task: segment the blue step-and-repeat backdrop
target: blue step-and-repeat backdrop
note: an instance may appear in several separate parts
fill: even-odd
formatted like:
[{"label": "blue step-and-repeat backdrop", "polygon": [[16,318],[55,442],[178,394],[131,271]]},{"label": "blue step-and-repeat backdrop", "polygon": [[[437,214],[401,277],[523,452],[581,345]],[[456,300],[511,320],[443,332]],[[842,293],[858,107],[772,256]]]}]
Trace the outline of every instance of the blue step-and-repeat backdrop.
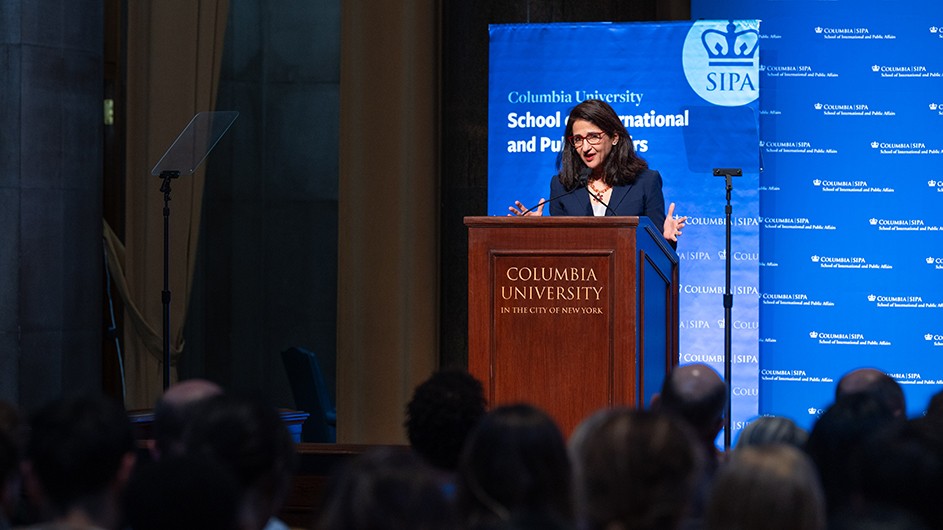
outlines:
[{"label": "blue step-and-repeat backdrop", "polygon": [[807,428],[833,399],[836,380],[851,369],[870,365],[888,372],[904,386],[910,415],[922,413],[931,395],[943,389],[943,3],[933,0],[903,3],[875,0],[850,1],[692,0],[692,17],[708,20],[681,23],[492,25],[489,113],[489,215],[504,215],[514,199],[531,206],[548,195],[568,110],[586,98],[607,99],[627,125],[640,155],[664,176],[666,202],[677,202],[677,212],[691,219],[678,248],[681,259],[681,363],[705,362],[723,374],[724,181],[711,176],[711,167],[743,167],[744,177],[733,180],[733,431],[758,414],[786,415]]},{"label": "blue step-and-repeat backdrop", "polygon": [[732,233],[733,345],[733,420],[741,424],[757,414],[759,266],[759,136],[759,23],[754,20],[720,20],[676,23],[495,25],[491,27],[489,122],[489,215],[505,215],[515,199],[530,207],[549,195],[569,110],[584,99],[602,99],[611,104],[628,128],[638,153],[663,176],[666,203],[677,203],[676,212],[690,219],[677,248],[681,260],[680,363],[703,362],[724,373],[725,210],[725,180],[711,175],[714,167],[741,167],[745,176],[734,179]]},{"label": "blue step-and-repeat backdrop", "polygon": [[789,416],[807,428],[833,399],[836,380],[854,367],[871,366],[887,371],[903,385],[910,415],[920,414],[943,383],[943,58],[943,3],[936,1],[819,1],[693,0],[692,17],[754,17],[762,19],[760,67],[760,148],[763,169],[759,183],[760,229],[760,262],[759,413]]}]

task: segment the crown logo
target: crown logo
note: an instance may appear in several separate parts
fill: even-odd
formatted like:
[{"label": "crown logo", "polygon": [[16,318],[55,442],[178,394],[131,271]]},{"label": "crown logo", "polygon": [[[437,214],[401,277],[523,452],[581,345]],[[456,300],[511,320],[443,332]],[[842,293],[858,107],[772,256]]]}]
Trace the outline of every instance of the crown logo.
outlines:
[{"label": "crown logo", "polygon": [[764,64],[760,64],[759,67],[759,71],[761,71],[762,72],[766,70],[766,65]]},{"label": "crown logo", "polygon": [[766,146],[765,145],[765,141],[764,140],[760,140],[759,142],[759,146],[762,147]]},{"label": "crown logo", "polygon": [[937,181],[932,179],[928,181],[928,186],[930,187],[934,187],[937,185]]},{"label": "crown logo", "polygon": [[821,184],[821,180],[819,179],[814,179],[813,181],[813,185],[816,186],[820,186]]},{"label": "crown logo", "polygon": [[869,294],[868,297],[867,297],[870,302],[874,302],[876,300],[876,296],[872,294]]},{"label": "crown logo", "polygon": [[815,27],[814,29],[815,33],[820,34],[823,32],[823,28],[821,27]]},{"label": "crown logo", "polygon": [[811,257],[811,261],[817,263],[820,261],[820,257],[818,255],[814,255],[812,256]]},{"label": "crown logo", "polygon": [[872,218],[868,220],[871,225],[876,225],[878,221],[877,220],[876,218]]},{"label": "crown logo", "polygon": [[929,264],[933,264],[934,260],[934,258],[932,257],[927,257],[926,259],[926,263]]},{"label": "crown logo", "polygon": [[871,147],[874,148],[878,148],[880,144],[876,141],[872,141],[871,143]]},{"label": "crown logo", "polygon": [[808,412],[810,415],[814,415],[817,413],[817,409],[813,407],[808,408]]},{"label": "crown logo", "polygon": [[815,331],[811,331],[809,334],[810,338],[812,338],[814,339],[818,337],[818,333]]},{"label": "crown logo", "polygon": [[821,110],[823,106],[821,103],[816,103],[815,102],[814,107],[816,110]]},{"label": "crown logo", "polygon": [[726,257],[726,250],[724,249],[722,249],[718,251],[718,255],[719,259],[725,259]]},{"label": "crown logo", "polygon": [[752,29],[737,31],[734,22],[730,21],[726,27],[726,32],[713,29],[709,29],[703,32],[701,36],[702,44],[707,52],[710,66],[752,66],[754,57],[759,45],[759,31]]},{"label": "crown logo", "polygon": [[937,110],[938,106],[938,104],[936,103],[930,103],[929,105],[929,109],[932,110]]},{"label": "crown logo", "polygon": [[719,319],[717,322],[719,328],[723,329],[725,327],[725,323],[724,319]]},{"label": "crown logo", "polygon": [[880,66],[878,65],[874,65],[871,67],[873,72],[877,72],[880,71]]},{"label": "crown logo", "polygon": [[925,340],[929,341],[932,340],[933,336],[932,334],[928,333],[924,335]]},{"label": "crown logo", "polygon": [[929,29],[930,33],[934,33],[934,34],[939,32],[939,28],[935,26],[931,26]]}]

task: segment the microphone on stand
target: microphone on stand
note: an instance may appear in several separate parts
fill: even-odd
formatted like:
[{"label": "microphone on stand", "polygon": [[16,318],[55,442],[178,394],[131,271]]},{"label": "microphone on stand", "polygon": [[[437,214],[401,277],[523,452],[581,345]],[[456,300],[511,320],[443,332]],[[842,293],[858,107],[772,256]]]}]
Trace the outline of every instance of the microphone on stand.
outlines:
[{"label": "microphone on stand", "polygon": [[591,171],[587,168],[579,175],[577,186],[570,190],[552,197],[549,199],[543,200],[533,206],[522,211],[523,215],[545,204],[571,194],[581,188],[586,189],[588,182],[588,176]]}]

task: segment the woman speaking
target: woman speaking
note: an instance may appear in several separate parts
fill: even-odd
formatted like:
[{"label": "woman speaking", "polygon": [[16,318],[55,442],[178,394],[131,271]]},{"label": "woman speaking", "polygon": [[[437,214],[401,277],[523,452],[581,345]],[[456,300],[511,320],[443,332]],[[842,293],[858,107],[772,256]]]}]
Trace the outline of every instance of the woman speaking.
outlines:
[{"label": "woman speaking", "polygon": [[550,202],[550,216],[602,216],[607,215],[630,216],[646,216],[657,226],[662,226],[664,238],[675,245],[687,218],[674,216],[674,203],[670,204],[666,218],[661,176],[658,172],[649,168],[646,161],[637,155],[629,133],[611,106],[603,101],[591,99],[582,102],[570,112],[564,136],[565,140],[559,162],[559,173],[551,179],[550,201],[541,200],[537,207],[528,210],[519,200],[509,207],[510,215],[527,216],[543,214],[544,203]]}]

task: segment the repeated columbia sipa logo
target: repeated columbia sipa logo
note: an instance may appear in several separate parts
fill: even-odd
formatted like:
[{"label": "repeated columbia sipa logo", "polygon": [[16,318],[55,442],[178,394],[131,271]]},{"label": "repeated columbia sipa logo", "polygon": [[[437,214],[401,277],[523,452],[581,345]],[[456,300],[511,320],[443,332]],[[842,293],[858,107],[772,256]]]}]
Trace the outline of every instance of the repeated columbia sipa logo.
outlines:
[{"label": "repeated columbia sipa logo", "polygon": [[676,253],[681,261],[711,261],[711,253],[707,251],[681,251]]},{"label": "repeated columbia sipa logo", "polygon": [[941,149],[937,148],[932,148],[922,141],[911,141],[907,142],[893,141],[879,141],[875,140],[870,143],[871,150],[878,150],[879,155],[941,155]]},{"label": "repeated columbia sipa logo", "polygon": [[826,256],[812,255],[810,259],[821,268],[826,269],[876,269],[890,270],[894,267],[888,264],[868,263],[866,258],[858,256]]},{"label": "repeated columbia sipa logo", "polygon": [[891,346],[892,342],[885,340],[868,339],[863,333],[847,332],[830,332],[813,330],[809,332],[809,337],[814,340],[820,345],[849,346]]},{"label": "repeated columbia sipa logo", "polygon": [[855,180],[819,179],[817,178],[812,181],[813,186],[817,188],[822,192],[853,193],[894,193],[896,189],[888,187],[879,187],[869,185],[868,181],[862,180]]},{"label": "repeated columbia sipa logo", "polygon": [[895,34],[875,32],[870,27],[829,27],[817,26],[813,28],[814,33],[821,36],[825,40],[893,40],[897,38]]},{"label": "repeated columbia sipa logo", "polygon": [[931,70],[925,65],[889,65],[873,64],[871,68],[872,73],[878,74],[882,78],[939,78],[943,76],[940,71]]},{"label": "repeated columbia sipa logo", "polygon": [[[687,219],[686,225],[691,226],[717,226],[724,227],[726,224],[726,219],[724,216],[710,217],[702,217],[692,216]],[[731,217],[731,226],[736,227],[755,227],[760,225],[760,219],[756,217]]]},{"label": "repeated columbia sipa logo", "polygon": [[824,300],[817,300],[810,297],[808,293],[797,292],[793,293],[760,293],[760,300],[763,305],[785,305],[830,307],[835,306],[835,302]]},{"label": "repeated columbia sipa logo", "polygon": [[930,342],[933,347],[943,347],[943,334],[939,333],[929,333],[929,332],[924,335],[924,339],[928,342]]},{"label": "repeated columbia sipa logo", "polygon": [[[724,364],[724,355],[720,353],[679,353],[679,362],[682,364],[696,363],[715,364]],[[754,354],[732,354],[731,361],[738,364],[758,364],[758,356]]]},{"label": "repeated columbia sipa logo", "polygon": [[928,256],[925,260],[926,264],[932,267],[937,270],[943,270],[943,257],[938,257]]},{"label": "repeated columbia sipa logo", "polygon": [[875,117],[881,117],[896,116],[896,112],[891,110],[881,110],[864,103],[836,103],[816,103],[812,105],[814,109],[821,112],[823,116],[862,117],[866,116]]},{"label": "repeated columbia sipa logo", "polygon": [[802,154],[825,155],[831,155],[838,154],[838,150],[831,147],[813,145],[811,141],[805,140],[793,140],[789,141],[769,140],[760,140],[760,146],[764,153],[775,154]]},{"label": "repeated columbia sipa logo", "polygon": [[[750,321],[734,320],[732,329],[737,330],[759,330],[759,321]],[[717,324],[720,329],[725,329],[725,319],[718,319]]]},{"label": "repeated columbia sipa logo", "polygon": [[822,224],[812,223],[809,218],[799,217],[762,217],[760,220],[762,228],[767,229],[805,230],[820,231],[835,230],[836,226],[829,224]]},{"label": "repeated columbia sipa logo", "polygon": [[837,78],[841,76],[838,73],[830,71],[823,71],[807,64],[792,64],[778,65],[769,64],[765,65],[761,65],[760,70],[766,78]]},{"label": "repeated columbia sipa logo", "polygon": [[[759,261],[759,252],[752,252],[734,251],[731,255],[732,261]],[[722,260],[726,260],[726,250],[722,249],[717,252],[718,259]]]},{"label": "repeated columbia sipa logo", "polygon": [[876,218],[872,217],[867,221],[872,227],[877,227],[878,231],[913,232],[937,232],[942,230],[940,226],[929,225],[922,219],[898,219]]},{"label": "repeated columbia sipa logo", "polygon": [[805,369],[761,369],[759,373],[761,381],[781,381],[802,382],[831,383],[835,382],[830,378],[826,377],[810,376]]},{"label": "repeated columbia sipa logo", "polygon": [[937,193],[943,193],[943,180],[931,179],[927,181],[928,186],[932,191],[934,188]]},{"label": "repeated columbia sipa logo", "polygon": [[702,99],[714,104],[724,106],[741,106],[755,101],[758,97],[759,38],[758,21],[730,21],[726,24],[718,21],[696,21],[691,27],[683,45],[682,62],[685,75],[690,86]]},{"label": "repeated columbia sipa logo", "polygon": [[[687,284],[679,284],[679,292],[686,294],[709,294],[713,295],[717,294],[722,295],[726,292],[726,285],[709,285]],[[751,285],[731,285],[731,294],[736,295],[759,295],[758,287]]]},{"label": "repeated columbia sipa logo", "polygon": [[941,304],[925,301],[923,296],[915,295],[877,295],[872,293],[867,296],[867,300],[879,308],[936,308]]},{"label": "repeated columbia sipa logo", "polygon": [[915,372],[888,372],[888,375],[897,381],[900,385],[936,385],[943,384],[943,380],[937,379],[936,380],[931,377],[924,377],[923,374]]}]

